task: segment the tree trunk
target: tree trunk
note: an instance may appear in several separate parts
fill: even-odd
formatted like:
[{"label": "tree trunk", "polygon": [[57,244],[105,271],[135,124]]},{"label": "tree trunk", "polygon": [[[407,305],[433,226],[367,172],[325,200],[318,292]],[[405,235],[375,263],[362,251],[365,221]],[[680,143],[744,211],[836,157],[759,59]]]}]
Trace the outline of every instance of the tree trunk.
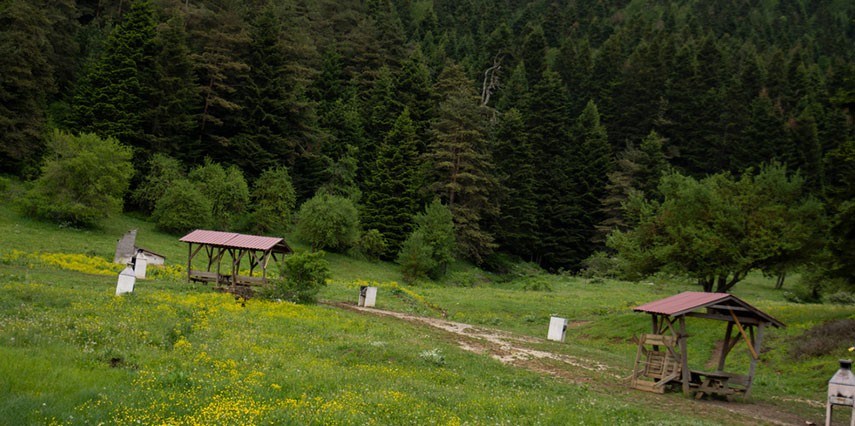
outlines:
[{"label": "tree trunk", "polygon": [[787,272],[783,271],[778,274],[775,288],[778,289],[782,289],[785,281],[786,273]]}]

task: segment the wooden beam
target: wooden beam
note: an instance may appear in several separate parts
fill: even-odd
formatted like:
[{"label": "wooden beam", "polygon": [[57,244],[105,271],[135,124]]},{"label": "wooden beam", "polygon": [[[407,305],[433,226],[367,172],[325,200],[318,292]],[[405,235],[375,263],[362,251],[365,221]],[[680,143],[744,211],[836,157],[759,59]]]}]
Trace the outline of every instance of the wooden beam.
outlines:
[{"label": "wooden beam", "polygon": [[725,366],[725,361],[728,354],[731,348],[731,339],[733,324],[732,322],[728,322],[725,335],[725,338],[721,348],[720,354],[720,358],[718,364],[718,371],[723,371]]},{"label": "wooden beam", "polygon": [[733,311],[730,311],[732,317],[738,329],[742,335],[745,340],[752,355],[754,360],[758,359],[760,357],[755,350],[750,338],[749,338],[739,320]]},{"label": "wooden beam", "polygon": [[[745,398],[749,398],[751,390],[757,362],[757,359],[752,359],[750,363],[745,392]],[[757,333],[756,337],[755,344],[758,350],[762,350],[762,340],[765,324],[760,324],[757,328]],[[853,412],[853,422],[855,422],[855,412]]]},{"label": "wooden beam", "polygon": [[712,306],[707,306],[708,309],[712,309],[731,310],[735,311],[752,312],[757,312],[753,310],[748,308],[738,306],[722,305],[710,305]]},{"label": "wooden beam", "polygon": [[[685,316],[724,321],[732,321],[731,317],[725,315],[708,313],[691,312],[684,314]],[[741,323],[748,325],[755,325],[763,323],[757,319],[751,318],[741,317]]]}]

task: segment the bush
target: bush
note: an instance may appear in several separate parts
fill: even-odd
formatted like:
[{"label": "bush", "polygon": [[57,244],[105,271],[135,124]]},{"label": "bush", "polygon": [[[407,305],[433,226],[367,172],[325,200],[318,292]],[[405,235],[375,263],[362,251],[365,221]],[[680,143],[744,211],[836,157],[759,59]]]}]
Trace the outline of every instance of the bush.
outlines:
[{"label": "bush", "polygon": [[386,251],[387,247],[385,239],[378,229],[372,229],[363,233],[357,243],[357,248],[360,254],[364,256],[367,259],[374,261],[378,260],[382,254]]},{"label": "bush", "polygon": [[197,187],[185,179],[181,179],[174,182],[157,202],[152,217],[158,229],[171,233],[184,233],[197,228],[207,228],[211,222],[211,202]]},{"label": "bush", "polygon": [[797,359],[801,359],[826,355],[844,351],[855,339],[855,319],[845,319],[827,322],[808,330],[802,335],[794,339],[790,348],[790,353],[793,358]]},{"label": "bush", "polygon": [[246,228],[254,233],[282,233],[287,229],[291,222],[293,212],[296,202],[296,194],[287,168],[283,167],[266,169],[253,184],[251,195],[252,203],[252,212],[250,216],[250,222]]},{"label": "bush", "polygon": [[235,225],[236,221],[246,213],[246,208],[249,203],[249,189],[242,172],[235,165],[225,169],[219,164],[206,159],[205,164],[196,168],[189,173],[188,177],[210,201],[212,223],[214,227],[220,230],[229,229]]},{"label": "bush", "polygon": [[359,217],[357,209],[351,200],[342,197],[326,194],[319,194],[302,204],[298,214],[297,232],[300,237],[311,245],[312,250],[327,249],[340,252],[344,251],[355,244],[359,235]]},{"label": "bush", "polygon": [[141,182],[133,194],[133,199],[141,208],[150,213],[154,210],[158,201],[175,181],[184,178],[184,173],[181,164],[178,160],[162,154],[154,154],[149,161],[144,175],[141,179]]},{"label": "bush", "polygon": [[286,256],[282,264],[280,277],[272,281],[270,285],[261,291],[258,295],[270,299],[278,299],[290,301],[297,303],[312,303],[316,301],[316,297],[321,288],[326,284],[326,280],[330,277],[329,264],[324,258],[325,254],[322,250],[318,252],[305,252]]},{"label": "bush", "polygon": [[830,304],[845,305],[855,305],[855,293],[844,291],[839,291],[834,293],[830,294],[825,297],[825,302]]},{"label": "bush", "polygon": [[429,272],[435,269],[437,264],[433,257],[433,250],[426,240],[423,231],[417,229],[405,240],[399,253],[397,261],[401,266],[404,281],[410,283],[427,276]]},{"label": "bush", "polygon": [[114,138],[103,139],[94,134],[83,134],[76,136],[56,130],[49,142],[49,153],[42,169],[42,174],[35,182],[22,203],[24,214],[37,218],[77,226],[95,226],[101,219],[122,211],[124,196],[128,189],[133,172],[131,161],[132,152],[130,148],[122,145]]},{"label": "bush", "polygon": [[447,266],[454,258],[453,254],[455,246],[454,227],[452,215],[448,207],[435,200],[425,208],[425,212],[419,214],[414,218],[416,228],[403,244],[398,256],[398,262],[401,266],[405,281],[411,282],[419,278],[428,277],[436,280],[446,274]]},{"label": "bush", "polygon": [[598,251],[582,261],[583,268],[580,272],[580,276],[587,278],[614,278],[619,270],[619,266],[614,258],[610,257],[606,252]]}]

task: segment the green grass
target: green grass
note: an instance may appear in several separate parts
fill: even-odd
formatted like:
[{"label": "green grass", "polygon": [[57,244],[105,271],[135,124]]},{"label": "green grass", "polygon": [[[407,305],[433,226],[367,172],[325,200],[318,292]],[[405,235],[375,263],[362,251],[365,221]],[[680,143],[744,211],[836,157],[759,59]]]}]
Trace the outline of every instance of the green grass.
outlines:
[{"label": "green grass", "polygon": [[[673,418],[666,401],[680,396],[664,395],[661,404],[644,404],[650,399],[612,390],[623,385],[608,377],[594,377],[591,385],[579,385],[504,365],[485,356],[465,352],[441,332],[392,319],[369,316],[324,305],[304,306],[255,300],[243,302],[207,287],[168,277],[138,282],[135,294],[115,298],[116,274],[101,271],[102,265],[64,266],[49,262],[63,253],[108,262],[122,233],[137,227],[139,245],[167,256],[167,263],[184,265],[187,248],[174,237],[156,232],[150,223],[127,216],[115,217],[96,230],[69,229],[21,218],[7,206],[1,206],[0,215],[0,424],[127,424],[135,422],[181,424],[613,424],[666,423]],[[398,268],[391,264],[366,262],[338,254],[328,254],[334,279],[320,294],[325,301],[355,303],[359,284],[376,283],[380,288],[378,308],[409,312],[497,328],[543,339],[550,314],[577,321],[568,332],[568,344],[542,341],[536,347],[597,360],[628,372],[636,350],[629,337],[647,331],[649,317],[630,311],[633,306],[696,287],[689,284],[657,279],[640,283],[612,281],[598,282],[567,276],[522,277],[511,280],[485,273],[463,263],[454,264],[442,284],[400,285]],[[788,304],[763,276],[753,276],[736,287],[735,294],[788,324],[786,329],[769,331],[754,390],[754,399],[794,407],[785,398],[821,400],[839,354],[797,361],[789,353],[791,342],[807,329],[826,320],[855,317],[855,308]],[[702,368],[725,325],[710,321],[689,321],[691,365]],[[730,423],[712,413],[682,413],[680,423]],[[744,349],[728,361],[735,372],[748,367]],[[533,281],[548,286],[552,291],[528,291]],[[821,409],[795,407],[821,418]],[[298,250],[306,247],[288,240]]]}]

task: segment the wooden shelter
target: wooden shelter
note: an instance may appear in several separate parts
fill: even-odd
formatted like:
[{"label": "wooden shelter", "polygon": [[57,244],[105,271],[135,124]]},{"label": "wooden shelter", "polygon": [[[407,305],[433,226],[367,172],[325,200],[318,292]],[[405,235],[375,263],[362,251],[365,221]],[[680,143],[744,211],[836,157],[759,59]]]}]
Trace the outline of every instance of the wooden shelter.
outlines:
[{"label": "wooden shelter", "polygon": [[[634,369],[631,379],[631,387],[647,391],[663,393],[667,385],[679,384],[684,394],[695,392],[696,398],[711,395],[729,396],[734,395],[749,396],[761,345],[764,329],[769,326],[784,327],[783,323],[734,296],[724,293],[686,292],[636,307],[634,311],[650,313],[652,318],[652,333],[640,335]],[[686,316],[727,322],[716,370],[712,372],[690,370],[688,365]],[[750,354],[750,367],[747,375],[724,372],[726,357],[740,341],[744,341]]]},{"label": "wooden shelter", "polygon": [[[180,241],[188,243],[188,259],[187,263],[188,281],[205,282],[213,282],[218,284],[235,286],[262,285],[267,283],[267,268],[270,260],[278,261],[287,254],[293,252],[283,238],[248,235],[226,232],[203,230],[196,230],[181,238]],[[193,258],[203,250],[207,257],[207,265],[205,270],[193,270],[192,265]],[[248,275],[241,275],[240,265],[244,259],[248,259],[249,267]],[[229,258],[225,269],[222,264],[225,257]],[[257,267],[260,271],[258,276],[254,275]]]}]

